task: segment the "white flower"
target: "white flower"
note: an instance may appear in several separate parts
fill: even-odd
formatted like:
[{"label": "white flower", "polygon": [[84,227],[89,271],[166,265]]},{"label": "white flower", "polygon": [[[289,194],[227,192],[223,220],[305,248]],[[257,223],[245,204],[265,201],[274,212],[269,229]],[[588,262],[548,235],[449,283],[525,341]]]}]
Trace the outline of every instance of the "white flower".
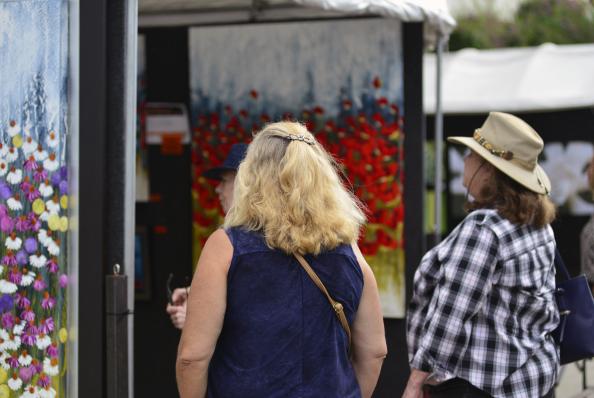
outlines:
[{"label": "white flower", "polygon": [[8,350],[12,350],[15,351],[19,349],[21,345],[21,340],[20,336],[16,335],[10,335],[8,340],[5,343]]},{"label": "white flower", "polygon": [[7,330],[3,329],[0,329],[0,339],[2,339],[4,341],[8,340],[10,336],[10,335]]},{"label": "white flower", "polygon": [[10,389],[14,391],[16,391],[20,389],[22,385],[22,380],[14,373],[12,377],[10,377],[7,383]]},{"label": "white flower", "polygon": [[10,147],[7,151],[6,155],[4,156],[5,160],[9,163],[11,163],[17,160],[18,158],[18,153],[15,149],[14,147]]},{"label": "white flower", "polygon": [[10,137],[13,137],[20,133],[21,129],[20,125],[15,121],[11,120],[9,123],[9,128],[8,126],[7,132]]},{"label": "white flower", "polygon": [[41,244],[45,246],[48,239],[51,239],[48,235],[46,230],[44,229],[40,229],[38,232],[38,240]]},{"label": "white flower", "polygon": [[25,287],[30,286],[33,282],[35,277],[35,273],[33,271],[27,270],[26,273],[24,272],[21,279],[21,286]]},{"label": "white flower", "polygon": [[9,208],[14,211],[19,211],[23,209],[22,202],[21,204],[20,200],[16,200],[14,197],[10,197],[6,202]]},{"label": "white flower", "polygon": [[8,146],[0,142],[0,157],[5,157],[7,154],[9,149]]},{"label": "white flower", "polygon": [[54,376],[58,374],[59,373],[58,360],[55,358],[51,359],[47,357],[43,360],[43,364],[44,372],[50,376]]},{"label": "white flower", "polygon": [[53,256],[59,256],[60,250],[60,248],[53,240],[48,244],[47,248],[48,252]]},{"label": "white flower", "polygon": [[0,160],[0,176],[2,176],[6,175],[9,169],[8,164],[5,160],[1,159]]},{"label": "white flower", "polygon": [[23,152],[27,157],[33,153],[38,147],[38,145],[36,141],[31,137],[27,137],[24,142],[22,148]]},{"label": "white flower", "polygon": [[36,151],[33,152],[33,155],[36,161],[40,162],[45,160],[48,156],[48,153],[39,145]]},{"label": "white flower", "polygon": [[[37,346],[40,350],[44,350],[51,344],[51,340],[50,337],[45,334],[40,334],[37,338],[36,344]],[[50,358],[45,358],[48,359]]]},{"label": "white flower", "polygon": [[56,396],[56,391],[50,386],[49,386],[45,388],[41,388],[39,391],[39,397],[42,398],[55,398]]},{"label": "white flower", "polygon": [[19,184],[22,180],[22,171],[23,170],[12,167],[14,168],[11,168],[7,175],[6,180],[11,184],[16,185],[14,184]]},{"label": "white flower", "polygon": [[46,183],[44,182],[42,182],[39,187],[39,191],[44,198],[50,197],[53,195],[54,191],[52,186],[51,185],[46,185]]},{"label": "white flower", "polygon": [[19,357],[19,359],[18,360],[22,367],[23,366],[28,366],[30,365],[32,361],[32,357],[26,352],[28,351],[23,351]]},{"label": "white flower", "polygon": [[5,243],[6,248],[10,250],[16,251],[20,249],[22,245],[22,240],[18,237],[15,234],[14,238],[11,236],[7,237]]},{"label": "white flower", "polygon": [[1,343],[3,344],[0,344],[0,348],[1,352],[0,357],[0,367],[1,367],[5,370],[10,370],[10,365],[6,362],[6,358],[7,360],[9,356],[6,352],[5,343]]},{"label": "white flower", "polygon": [[55,201],[52,199],[47,201],[46,202],[46,207],[47,211],[51,214],[59,214],[60,209],[60,205],[59,202]]},{"label": "white flower", "polygon": [[41,268],[45,266],[47,262],[47,258],[42,254],[38,255],[34,254],[34,255],[29,256],[29,261],[32,266],[36,268]]},{"label": "white flower", "polygon": [[55,148],[58,146],[59,142],[59,138],[57,133],[53,131],[50,131],[46,139],[46,144],[51,148]]},{"label": "white flower", "polygon": [[40,398],[37,387],[33,385],[29,385],[24,388],[23,393],[20,397],[21,398]]},{"label": "white flower", "polygon": [[0,293],[7,294],[12,294],[16,292],[17,290],[17,285],[11,282],[4,279],[0,279]]},{"label": "white flower", "polygon": [[18,335],[22,335],[23,332],[25,327],[26,327],[27,323],[25,320],[21,320],[21,322],[16,324],[15,325],[13,328],[13,334]]},{"label": "white flower", "polygon": [[49,218],[50,214],[46,211],[45,211],[40,215],[39,216],[39,220],[44,221],[42,222],[47,222]]},{"label": "white flower", "polygon": [[44,160],[43,165],[46,170],[52,172],[58,169],[59,165],[59,163],[54,153],[51,153],[48,158]]}]

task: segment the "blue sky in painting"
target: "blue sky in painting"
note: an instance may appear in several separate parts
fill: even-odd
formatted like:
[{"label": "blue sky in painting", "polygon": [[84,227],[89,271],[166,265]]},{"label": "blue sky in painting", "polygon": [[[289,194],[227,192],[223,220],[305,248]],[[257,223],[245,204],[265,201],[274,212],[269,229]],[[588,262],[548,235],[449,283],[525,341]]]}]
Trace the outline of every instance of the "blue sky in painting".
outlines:
[{"label": "blue sky in painting", "polygon": [[201,94],[209,100],[201,102],[203,106],[215,111],[217,102],[232,105],[234,109],[245,108],[255,109],[248,93],[254,88],[260,95],[256,112],[264,112],[276,117],[285,112],[295,112],[312,105],[322,106],[330,116],[337,114],[340,95],[351,98],[357,106],[362,94],[370,89],[373,78],[378,75],[384,83],[378,94],[403,106],[401,25],[397,21],[381,19],[353,20],[262,24],[252,25],[194,28],[190,30],[190,72],[192,103],[195,112]]},{"label": "blue sky in painting", "polygon": [[[9,119],[15,119],[23,126],[23,105],[27,99],[27,95],[32,93],[31,83],[37,76],[39,83],[37,93],[43,91],[46,99],[30,94],[29,99],[36,97],[45,104],[46,113],[39,124],[46,124],[44,128],[52,128],[62,131],[65,125],[64,120],[66,100],[67,36],[66,28],[68,24],[66,4],[66,0],[36,0],[0,1],[0,134],[4,134]],[[34,125],[33,134],[43,133],[42,129],[38,130]]]}]

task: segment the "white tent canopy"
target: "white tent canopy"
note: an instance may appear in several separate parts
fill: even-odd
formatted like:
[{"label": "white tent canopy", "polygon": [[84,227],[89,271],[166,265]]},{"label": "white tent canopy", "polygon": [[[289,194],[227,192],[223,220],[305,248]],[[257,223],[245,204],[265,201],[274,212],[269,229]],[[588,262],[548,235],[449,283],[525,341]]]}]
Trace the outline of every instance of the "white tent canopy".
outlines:
[{"label": "white tent canopy", "polygon": [[455,22],[449,11],[445,0],[296,0],[292,1],[282,0],[155,0],[139,0],[140,27],[159,26],[235,23],[239,22],[284,20],[296,18],[333,18],[346,16],[373,15],[398,19],[407,22],[425,22],[429,34],[433,36],[437,35],[448,36],[455,26]]},{"label": "white tent canopy", "polygon": [[[545,44],[538,47],[485,50],[468,49],[444,54],[442,69],[442,106],[445,114],[461,114],[486,113],[493,110],[513,112],[523,112],[567,109],[594,106],[594,44],[572,45],[561,45]],[[424,54],[424,108],[426,113],[435,114],[435,97],[436,87],[435,76],[436,60],[434,54]]]}]

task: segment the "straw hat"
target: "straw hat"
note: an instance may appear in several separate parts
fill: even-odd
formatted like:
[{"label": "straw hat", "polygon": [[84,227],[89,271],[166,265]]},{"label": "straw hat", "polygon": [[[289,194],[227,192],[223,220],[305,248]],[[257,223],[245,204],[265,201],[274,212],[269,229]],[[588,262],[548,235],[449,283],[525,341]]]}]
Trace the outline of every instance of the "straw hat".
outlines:
[{"label": "straw hat", "polygon": [[464,145],[471,149],[502,172],[523,186],[539,194],[549,194],[551,189],[551,183],[545,172],[538,164],[538,157],[544,146],[542,139],[531,126],[517,117],[510,114],[498,112],[491,112],[481,128],[476,129],[472,137],[449,137],[448,141]]}]

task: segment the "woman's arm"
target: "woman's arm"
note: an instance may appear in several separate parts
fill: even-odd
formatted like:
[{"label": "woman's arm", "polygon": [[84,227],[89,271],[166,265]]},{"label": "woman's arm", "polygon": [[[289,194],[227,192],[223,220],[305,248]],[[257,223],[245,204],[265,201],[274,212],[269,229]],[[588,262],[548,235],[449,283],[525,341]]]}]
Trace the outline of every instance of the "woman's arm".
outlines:
[{"label": "woman's arm", "polygon": [[206,392],[208,367],[223,325],[226,306],[227,275],[233,254],[233,248],[224,230],[220,229],[211,235],[203,248],[191,286],[191,293],[188,298],[186,323],[183,329],[179,345],[176,366],[177,383],[181,398],[203,398]]},{"label": "woman's arm", "polygon": [[352,327],[352,362],[356,377],[363,397],[371,397],[377,383],[383,361],[387,354],[387,350],[381,306],[377,286],[373,272],[361,253],[357,245],[353,244],[352,246],[362,270],[364,285],[360,303]]}]

